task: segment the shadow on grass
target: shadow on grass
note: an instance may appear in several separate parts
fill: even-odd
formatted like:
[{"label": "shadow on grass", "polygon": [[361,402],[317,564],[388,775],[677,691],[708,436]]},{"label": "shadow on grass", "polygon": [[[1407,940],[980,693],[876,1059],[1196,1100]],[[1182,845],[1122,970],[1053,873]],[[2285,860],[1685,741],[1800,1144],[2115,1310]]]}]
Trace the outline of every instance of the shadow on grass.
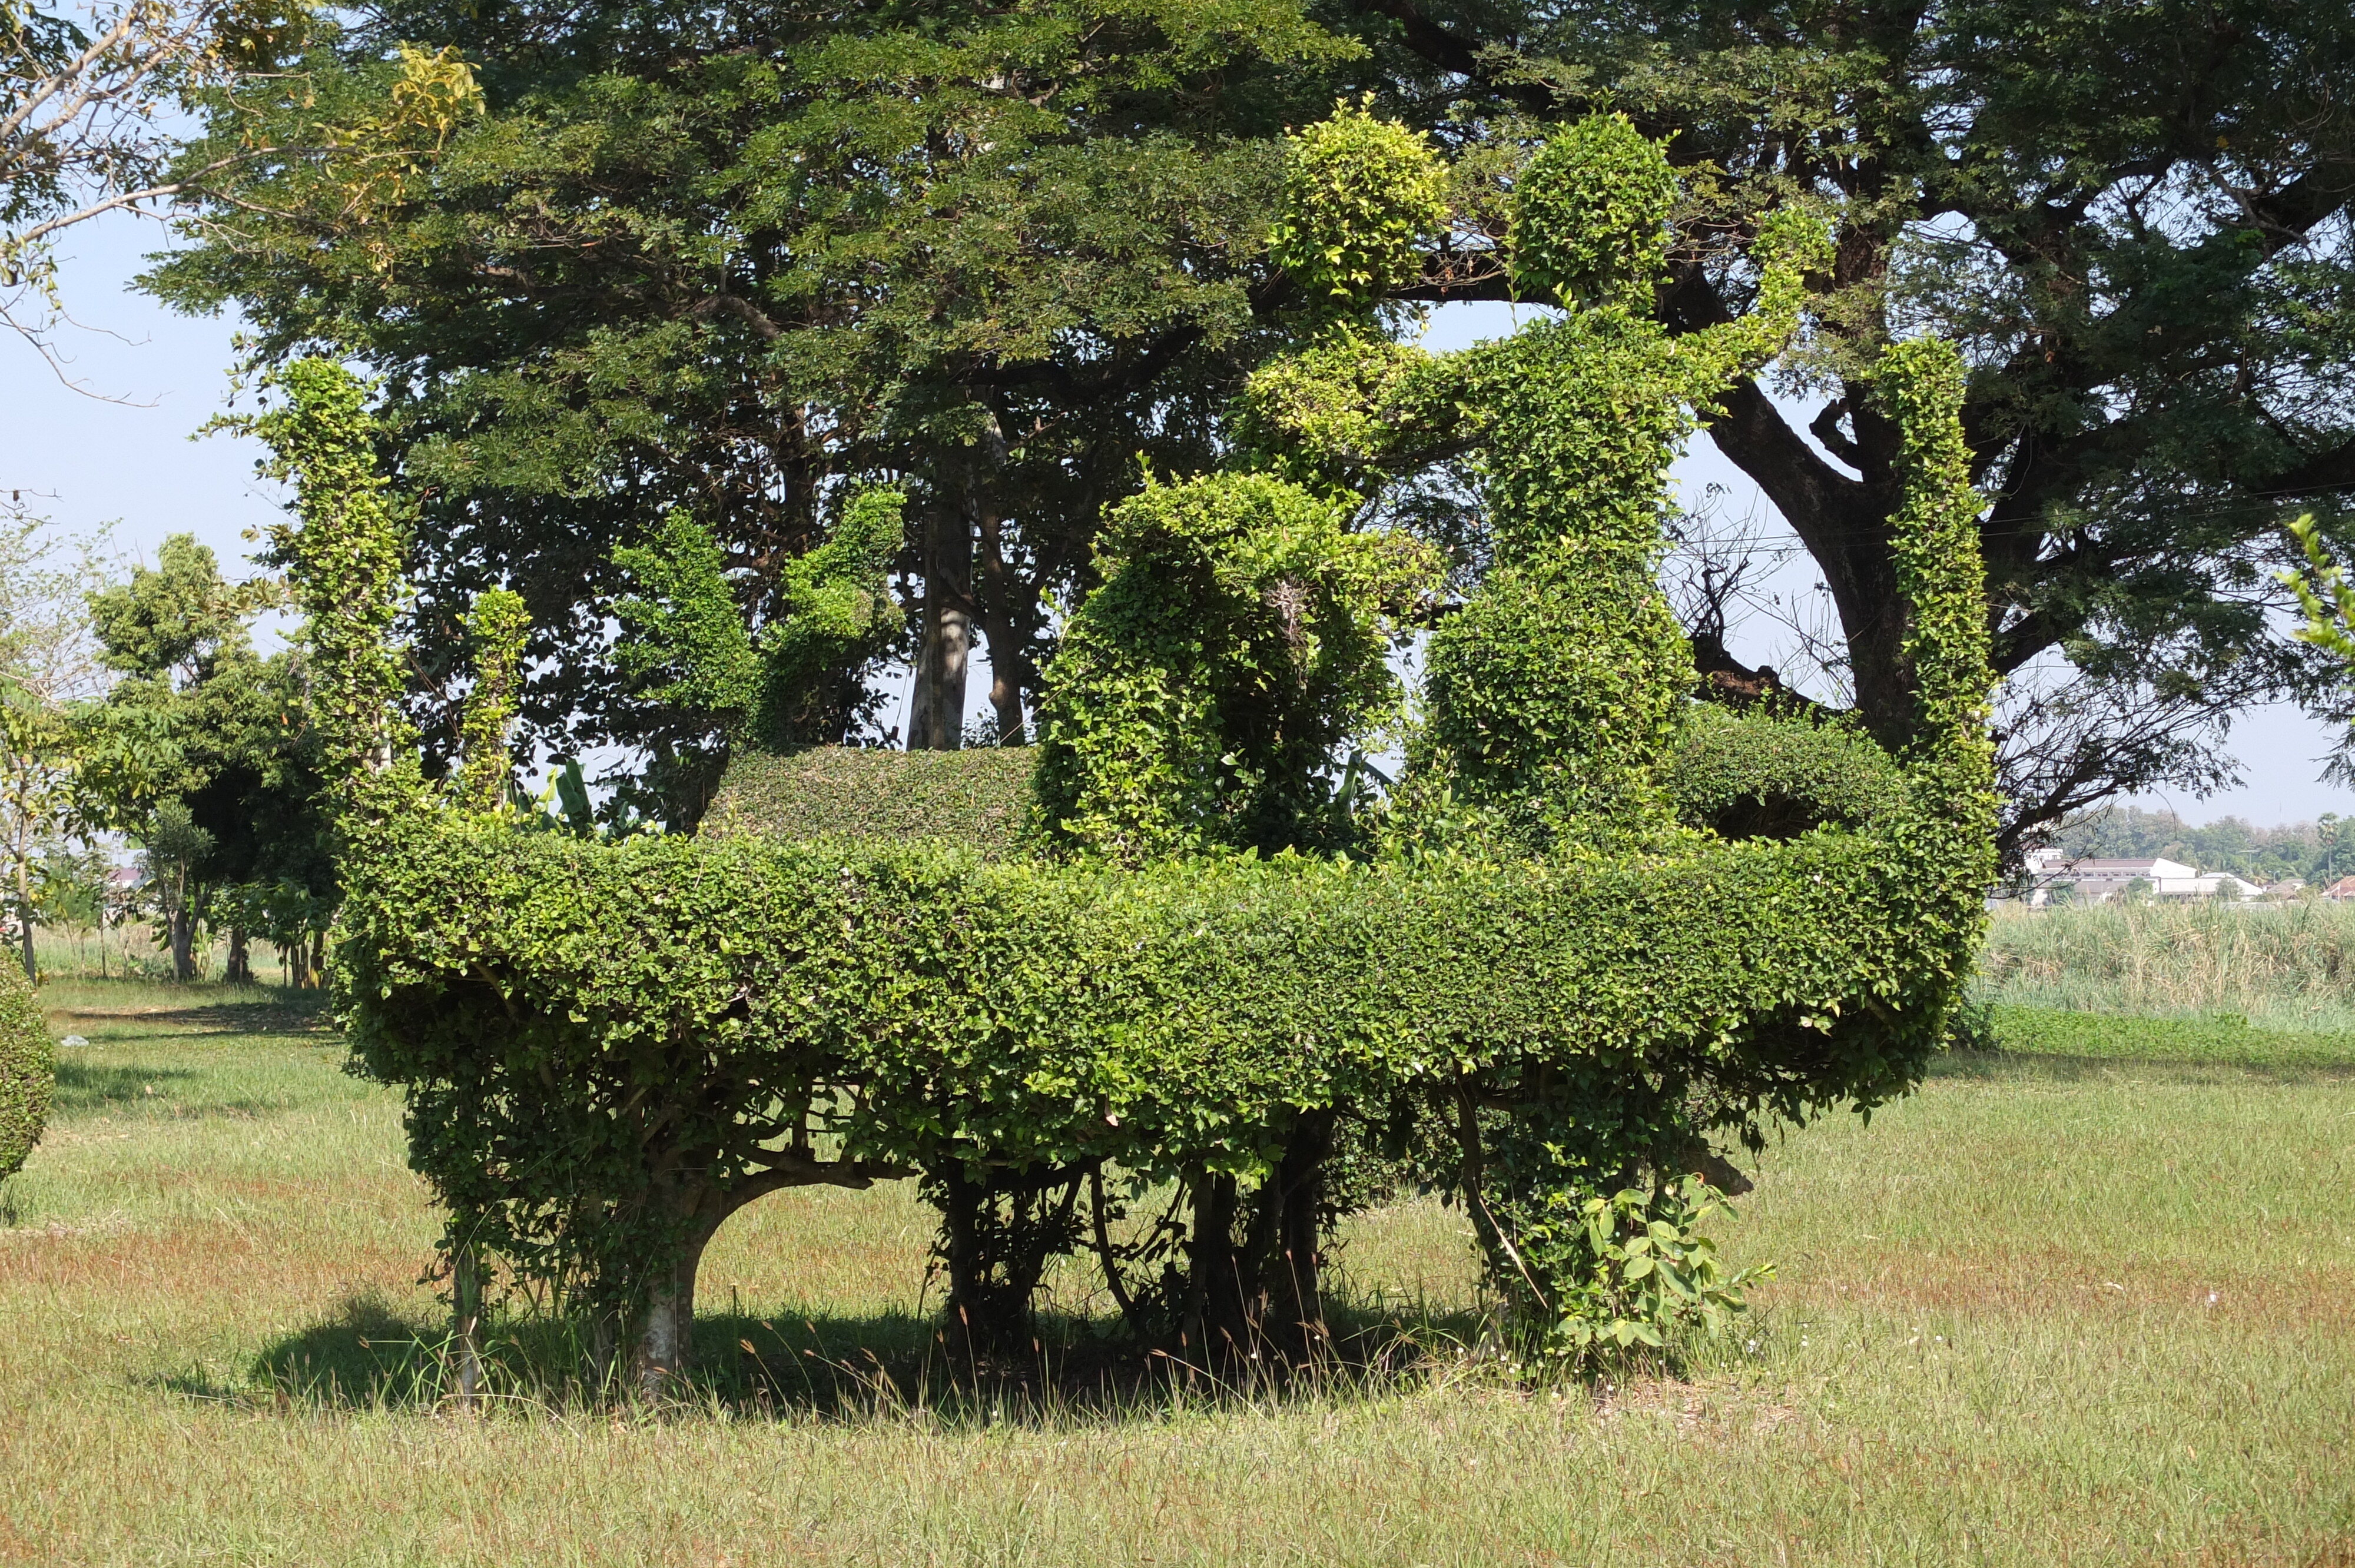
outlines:
[{"label": "shadow on grass", "polygon": [[[695,1367],[670,1408],[749,1419],[917,1417],[953,1424],[1062,1420],[1109,1422],[1157,1418],[1176,1404],[1325,1397],[1342,1391],[1361,1394],[1421,1381],[1477,1336],[1471,1316],[1414,1314],[1337,1311],[1333,1351],[1326,1363],[1276,1383],[1209,1378],[1169,1355],[1139,1349],[1117,1319],[1041,1316],[1034,1356],[1016,1368],[956,1365],[936,1319],[897,1311],[866,1316],[698,1314],[694,1326]],[[346,1299],[330,1318],[271,1344],[236,1386],[200,1375],[164,1379],[163,1387],[189,1397],[283,1411],[426,1411],[445,1406],[455,1384],[447,1325],[364,1293]],[[590,1345],[573,1323],[524,1317],[497,1324],[486,1337],[485,1396],[491,1404],[552,1414],[610,1407],[625,1393],[613,1377],[598,1379]]]},{"label": "shadow on grass", "polygon": [[144,1103],[162,1092],[161,1086],[196,1079],[198,1075],[195,1070],[139,1065],[100,1065],[69,1060],[60,1060],[57,1066],[54,1111],[59,1115],[102,1110],[110,1107]]},{"label": "shadow on grass", "polygon": [[[53,1029],[83,1033],[101,1045],[212,1037],[310,1037],[325,1033],[325,1003],[238,1002],[128,1009],[49,1008]],[[315,996],[319,993],[293,992],[294,996]]]},{"label": "shadow on grass", "polygon": [[2244,1056],[2189,1057],[2158,1055],[2085,1054],[1999,1050],[1947,1052],[1932,1058],[1925,1075],[1934,1080],[2087,1083],[2126,1080],[2191,1086],[2256,1083],[2292,1086],[2355,1082],[2355,1060],[2302,1057],[2290,1051]]}]

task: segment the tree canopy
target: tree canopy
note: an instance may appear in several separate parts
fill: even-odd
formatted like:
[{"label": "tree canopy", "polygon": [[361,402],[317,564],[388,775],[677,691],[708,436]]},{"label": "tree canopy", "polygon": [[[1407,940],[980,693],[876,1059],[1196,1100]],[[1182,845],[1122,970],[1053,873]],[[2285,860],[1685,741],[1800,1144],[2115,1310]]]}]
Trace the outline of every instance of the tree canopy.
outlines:
[{"label": "tree canopy", "polygon": [[[1265,221],[1281,172],[1283,126],[1323,112],[1350,46],[1280,0],[1209,5],[1066,0],[1000,10],[887,4],[809,13],[793,6],[388,9],[293,61],[275,102],[224,104],[193,158],[242,136],[283,148],[208,216],[201,246],[162,268],[156,286],[191,309],[238,302],[266,359],[328,348],[380,372],[389,471],[420,509],[413,627],[428,742],[446,750],[458,620],[475,590],[505,584],[526,596],[535,633],[523,716],[535,741],[563,752],[610,740],[668,756],[715,752],[726,725],[660,698],[612,656],[609,610],[630,591],[626,554],[655,544],[674,511],[712,537],[744,624],[754,631],[791,616],[792,566],[839,526],[846,483],[885,482],[907,494],[910,630],[893,651],[923,664],[938,713],[963,713],[961,647],[969,628],[989,644],[999,728],[1018,736],[1050,633],[1045,596],[1085,582],[1098,512],[1135,485],[1141,460],[1166,471],[1206,466],[1222,404],[1264,348]],[[391,135],[358,135],[405,87],[447,109]]]},{"label": "tree canopy", "polygon": [[[660,788],[684,818],[700,807],[727,728],[651,691],[612,656],[610,607],[630,589],[616,553],[645,548],[675,509],[709,534],[748,630],[785,614],[788,564],[830,536],[846,482],[887,482],[909,495],[898,590],[912,613],[889,652],[919,671],[910,739],[954,746],[970,635],[988,645],[999,734],[1021,732],[1060,604],[1090,587],[1099,518],[1153,470],[1199,472],[1247,433],[1226,418],[1243,376],[1316,330],[1335,280],[1280,270],[1281,132],[1364,90],[1441,154],[1405,252],[1331,259],[1393,302],[1576,296],[1578,258],[1505,260],[1516,174],[1547,125],[1612,109],[1665,144],[1679,177],[1669,267],[1647,304],[1675,334],[1709,332],[1753,310],[1759,227],[1785,209],[1828,216],[1832,254],[1806,275],[1806,339],[1770,379],[1737,379],[1707,431],[1781,509],[1826,577],[1841,624],[1841,675],[1870,724],[1902,726],[1909,711],[1887,526],[1899,493],[1894,429],[1869,396],[1870,372],[1890,342],[1929,330],[1964,347],[1972,476],[1995,500],[1983,523],[2011,838],[2123,788],[2220,780],[2232,712],[2264,697],[2339,701],[2318,657],[2270,630],[2281,512],[2311,509],[2335,532],[2355,467],[2349,390],[2355,22],[2328,3],[2032,6],[2004,0],[1831,8],[1744,0],[1622,5],[1261,0],[1139,5],[1059,0],[980,13],[954,5],[452,7],[403,0],[316,37],[271,95],[222,101],[194,162],[268,147],[155,286],[189,309],[238,302],[266,359],[331,348],[385,375],[386,457],[421,510],[413,626],[425,733],[450,750],[464,606],[487,585],[525,593],[534,626],[527,733],[560,753],[611,740],[685,761]],[[1460,477],[1393,451],[1361,454],[1340,481],[1476,547]],[[1699,662],[1747,677],[1710,635]],[[833,701],[844,735],[861,730],[858,704]]]},{"label": "tree canopy", "polygon": [[[1736,384],[1708,431],[1788,519],[1832,590],[1857,705],[1876,726],[1902,720],[1906,700],[1887,524],[1896,494],[1897,432],[1867,396],[1870,368],[1891,339],[1930,331],[1961,344],[1972,369],[1964,410],[1973,478],[1993,501],[1982,524],[1997,672],[2011,678],[1999,723],[2009,838],[2116,790],[2164,783],[2199,789],[2232,772],[2222,733],[2239,706],[2282,694],[2339,703],[2327,666],[2271,628],[2282,518],[2307,510],[2340,530],[2355,473],[2355,413],[2347,370],[2355,339],[2355,18],[2328,0],[2057,5],[1989,0],[1828,6],[1750,0],[1614,5],[1359,0],[1349,8],[1385,32],[1406,101],[1426,116],[1556,114],[1615,108],[1665,143],[1685,185],[1673,270],[1654,307],[1680,334],[1707,330],[1747,310],[1757,273],[1722,243],[1780,206],[1815,202],[1834,217],[1833,258],[1809,280],[1810,341],[1772,380]],[[1535,281],[1475,275],[1436,254],[1410,297],[1496,299]]]},{"label": "tree canopy", "polygon": [[115,677],[104,698],[80,714],[81,786],[91,821],[125,832],[141,844],[179,979],[194,977],[194,941],[201,922],[235,932],[229,978],[242,979],[244,933],[268,934],[283,948],[304,946],[325,924],[336,891],[320,791],[323,769],[304,659],[296,650],[263,656],[251,645],[250,621],[280,597],[271,585],[227,583],[212,551],[186,534],[166,536],[153,566],[136,565],[126,578],[89,595],[88,608],[102,662]]}]

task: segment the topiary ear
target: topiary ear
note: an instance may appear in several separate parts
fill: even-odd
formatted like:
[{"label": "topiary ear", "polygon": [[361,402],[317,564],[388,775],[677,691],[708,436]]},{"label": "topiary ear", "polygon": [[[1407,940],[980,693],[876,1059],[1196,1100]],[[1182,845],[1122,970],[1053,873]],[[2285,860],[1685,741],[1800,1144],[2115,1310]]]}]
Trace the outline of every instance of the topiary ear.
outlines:
[{"label": "topiary ear", "polygon": [[1514,191],[1509,242],[1514,289],[1524,297],[1551,296],[1565,304],[1642,303],[1666,267],[1669,217],[1678,188],[1661,145],[1642,135],[1624,115],[1598,113],[1556,134],[1521,172]]}]

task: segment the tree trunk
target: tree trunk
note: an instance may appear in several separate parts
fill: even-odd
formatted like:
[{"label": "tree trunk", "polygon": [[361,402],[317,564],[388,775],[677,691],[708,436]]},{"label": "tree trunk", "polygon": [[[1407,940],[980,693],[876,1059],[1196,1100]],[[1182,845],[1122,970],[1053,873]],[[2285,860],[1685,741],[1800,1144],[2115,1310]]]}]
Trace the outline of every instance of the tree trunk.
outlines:
[{"label": "tree trunk", "polygon": [[453,1339],[456,1378],[456,1396],[461,1404],[472,1409],[479,1397],[483,1378],[480,1336],[483,1290],[479,1259],[472,1245],[461,1245],[453,1257]]},{"label": "tree trunk", "polygon": [[1215,1372],[1244,1363],[1258,1334],[1257,1289],[1249,1266],[1248,1245],[1238,1247],[1232,1235],[1240,1206],[1237,1179],[1230,1175],[1201,1172],[1192,1180],[1192,1222],[1188,1240],[1189,1278],[1187,1312],[1181,1330],[1181,1347],[1194,1364]]},{"label": "tree trunk", "polygon": [[961,746],[973,608],[971,599],[972,530],[963,507],[953,499],[928,511],[922,540],[922,568],[925,581],[922,634],[910,709],[908,744],[909,749],[955,750]]},{"label": "tree trunk", "polygon": [[169,944],[176,981],[187,984],[196,978],[193,949],[194,922],[190,902],[184,895],[170,912],[168,919]]},{"label": "tree trunk", "polygon": [[671,1267],[652,1279],[630,1369],[632,1384],[643,1398],[655,1399],[678,1392],[692,1361],[692,1332],[696,1283],[701,1255],[716,1225],[699,1230]]},{"label": "tree trunk", "polygon": [[943,1248],[951,1281],[945,1324],[954,1370],[973,1374],[1029,1365],[1033,1358],[1033,1300],[1049,1260],[1076,1243],[1075,1205],[1083,1174],[1070,1168],[1033,1166],[1012,1171],[989,1171],[976,1180],[954,1163],[928,1181],[925,1197],[942,1211],[943,1222]]},{"label": "tree trunk", "polygon": [[311,937],[307,959],[307,972],[306,986],[315,988],[323,984],[325,933],[322,931]]},{"label": "tree trunk", "polygon": [[995,712],[1001,746],[1028,741],[1024,693],[1036,688],[1036,671],[1028,653],[1028,625],[1020,612],[1038,603],[1038,586],[1015,572],[1006,557],[1002,521],[991,508],[981,514],[976,565],[975,620],[986,642],[991,672],[989,700]]},{"label": "tree trunk", "polygon": [[235,984],[251,984],[253,980],[249,947],[249,932],[240,925],[231,928],[224,980]]},{"label": "tree trunk", "polygon": [[1305,1115],[1295,1128],[1263,1201],[1273,1206],[1276,1251],[1266,1271],[1269,1301],[1265,1318],[1266,1331],[1279,1356],[1295,1366],[1308,1363],[1320,1353],[1329,1338],[1321,1316],[1321,1225],[1324,1192],[1324,1163],[1331,1153],[1335,1118],[1330,1110]]}]

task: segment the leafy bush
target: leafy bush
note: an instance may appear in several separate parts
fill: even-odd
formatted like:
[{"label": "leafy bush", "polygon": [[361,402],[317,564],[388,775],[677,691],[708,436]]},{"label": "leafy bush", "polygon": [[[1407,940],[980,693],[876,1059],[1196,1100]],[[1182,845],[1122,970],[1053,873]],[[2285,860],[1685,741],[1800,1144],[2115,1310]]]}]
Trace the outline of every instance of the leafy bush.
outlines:
[{"label": "leafy bush", "polygon": [[784,753],[741,752],[732,760],[701,829],[706,835],[904,841],[922,838],[970,848],[988,859],[1018,852],[1031,809],[1035,752],[1018,747],[900,752],[844,747],[809,747]]},{"label": "leafy bush", "polygon": [[1444,221],[1444,167],[1423,135],[1343,102],[1333,115],[1294,138],[1286,176],[1285,210],[1272,230],[1269,246],[1278,264],[1301,282],[1320,309],[1343,315],[1362,313],[1420,270],[1419,243]]},{"label": "leafy bush", "polygon": [[1403,534],[1348,532],[1350,509],[1266,475],[1214,475],[1176,485],[1152,484],[1112,511],[1097,561],[1103,580],[1072,615],[1049,673],[1049,694],[1041,708],[1037,785],[1044,835],[1055,848],[1135,862],[1226,846],[1273,851],[1326,839],[1331,785],[1322,770],[1339,747],[1391,717],[1401,691],[1385,658],[1401,614],[1438,575],[1434,552]]},{"label": "leafy bush", "polygon": [[[1942,1039],[1984,923],[1993,817],[1977,500],[1961,457],[1959,357],[1942,344],[1904,344],[1883,358],[1876,394],[1906,453],[1895,553],[1918,715],[1876,765],[1838,740],[1743,723],[1674,759],[1689,664],[1651,574],[1669,450],[1729,378],[1770,356],[1796,319],[1796,279],[1821,236],[1781,219],[1767,223],[1758,317],[1670,342],[1623,289],[1607,302],[1417,370],[1451,385],[1444,440],[1475,442],[1497,557],[1487,584],[1432,637],[1427,710],[1402,815],[1464,805],[1467,830],[1401,834],[1408,852],[1369,863],[1312,855],[1334,754],[1393,696],[1382,640],[1427,566],[1393,538],[1351,532],[1348,495],[1235,473],[1147,490],[1115,518],[1103,586],[1076,609],[1051,675],[1036,792],[1048,860],[939,842],[1016,794],[994,753],[869,763],[810,753],[748,772],[714,823],[831,835],[567,841],[448,808],[359,810],[338,955],[354,1043],[367,1069],[407,1092],[412,1161],[450,1207],[453,1262],[495,1255],[591,1308],[658,1374],[684,1360],[697,1258],[730,1213],[777,1187],[919,1173],[943,1211],[958,1312],[1023,1310],[1043,1255],[1078,1241],[1077,1197],[1111,1170],[1178,1182],[1188,1211],[1161,1287],[1116,1295],[1191,1355],[1311,1344],[1323,1164],[1372,1122],[1405,1116],[1465,1201],[1523,1341],[1575,1361],[1728,1310],[1738,1294],[1695,1230],[1710,1199],[1686,1178],[1728,1139],[1758,1147],[1769,1125],[1905,1093]],[[1724,837],[1702,818],[1770,796],[1817,814],[1795,836]],[[1599,122],[1571,143],[1611,167],[1665,167],[1623,122]],[[1283,410],[1323,406],[1298,384],[1261,408],[1264,430],[1316,470],[1317,431],[1285,429]],[[1300,368],[1341,398],[1392,385],[1331,353]],[[1623,189],[1629,234],[1666,215],[1648,178]],[[873,795],[926,778],[972,786],[964,800]]]},{"label": "leafy bush", "polygon": [[0,1179],[18,1172],[41,1134],[50,1107],[55,1075],[55,1048],[29,983],[15,965],[0,965]]},{"label": "leafy bush", "polygon": [[1397,1090],[1576,1110],[1530,1123],[1532,1134],[1580,1134],[1582,1166],[1616,1168],[1657,1139],[1689,1141],[1689,1104],[1705,1103],[1714,1129],[1754,1139],[1768,1119],[1902,1094],[1934,1046],[1965,958],[1955,941],[1978,895],[1967,857],[1922,881],[1901,868],[1903,845],[1951,816],[1935,789],[1902,811],[1897,835],[1815,835],[1794,842],[1708,843],[1647,863],[1346,864],[1293,858],[1160,863],[1133,872],[982,859],[967,850],[842,840],[785,844],[712,837],[572,842],[454,817],[392,822],[353,878],[340,945],[361,1059],[410,1094],[412,1159],[485,1245],[625,1317],[644,1309],[644,1292],[742,1202],[777,1186],[984,1160],[1007,1169],[1107,1162],[1135,1172],[1253,1176],[1274,1167],[1304,1115],[1384,1101]]},{"label": "leafy bush", "polygon": [[903,493],[872,487],[850,494],[825,543],[787,563],[773,586],[768,621],[756,632],[748,629],[720,548],[709,529],[682,510],[666,515],[652,547],[618,549],[613,557],[638,590],[615,600],[613,613],[629,634],[618,651],[622,672],[646,697],[702,719],[724,734],[778,750],[841,731],[856,702],[856,673],[899,633],[904,619],[885,578],[890,561],[901,545]]},{"label": "leafy bush", "polygon": [[1688,709],[1682,732],[1666,764],[1666,789],[1681,821],[1732,838],[1794,838],[1821,826],[1860,827],[1871,821],[1898,794],[1902,770],[1869,736],[1849,725],[1760,713],[1740,714],[1710,704]]},{"label": "leafy bush", "polygon": [[1531,1352],[1543,1361],[1574,1370],[1641,1346],[1659,1351],[1682,1330],[1721,1332],[1730,1318],[1746,1310],[1745,1287],[1772,1276],[1772,1265],[1728,1272],[1703,1228],[1713,1215],[1732,1212],[1700,1178],[1689,1177],[1651,1189],[1624,1189],[1611,1195],[1579,1198],[1566,1191],[1547,1194],[1550,1213],[1523,1227],[1518,1245],[1535,1279],[1560,1283]]},{"label": "leafy bush", "polygon": [[1661,147],[1640,135],[1623,116],[1593,116],[1552,138],[1521,172],[1516,182],[1510,247],[1512,274],[1517,290],[1569,304],[1632,303],[1648,311],[1651,280],[1665,268],[1669,238],[1668,216],[1678,188]]}]

